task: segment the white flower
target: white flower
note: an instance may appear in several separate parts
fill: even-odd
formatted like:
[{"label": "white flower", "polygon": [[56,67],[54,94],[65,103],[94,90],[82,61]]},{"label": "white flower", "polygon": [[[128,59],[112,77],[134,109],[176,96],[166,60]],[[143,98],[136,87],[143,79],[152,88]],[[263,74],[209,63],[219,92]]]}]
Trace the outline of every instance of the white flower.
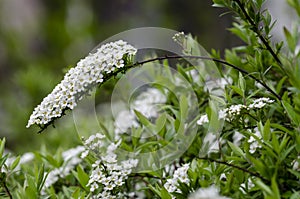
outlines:
[{"label": "white flower", "polygon": [[170,193],[175,192],[177,189],[177,185],[178,185],[177,181],[175,181],[172,179],[168,179],[166,183],[164,185],[165,189]]},{"label": "white flower", "polygon": [[[235,118],[241,114],[242,110],[246,110],[248,111],[254,109],[260,109],[267,105],[268,104],[270,104],[274,102],[275,101],[268,98],[262,97],[264,98],[255,99],[251,104],[247,106],[242,104],[232,105],[230,107],[223,109],[219,110],[218,114],[219,112],[218,118],[221,120],[225,119],[226,121],[230,121],[230,120]],[[198,125],[202,125],[209,122],[208,117],[207,115],[202,115],[198,121],[197,122]]]},{"label": "white flower", "polygon": [[229,116],[230,117],[240,115],[240,114],[242,110],[242,109],[246,109],[247,108],[246,106],[241,104],[236,104],[238,105],[232,105],[227,109],[225,109]]},{"label": "white flower", "polygon": [[252,104],[251,103],[248,107],[248,109],[260,109],[267,105],[268,104],[270,104],[274,102],[275,101],[268,98],[263,97],[261,98],[255,99]]},{"label": "white flower", "polygon": [[188,196],[188,199],[228,199],[230,198],[219,195],[219,191],[215,186],[211,186],[206,188],[201,188],[197,190],[197,191],[193,193]]},{"label": "white flower", "polygon": [[[255,152],[257,148],[261,148],[261,146],[258,142],[254,136],[250,136],[250,139],[249,137],[248,143],[250,143],[250,147],[249,152],[251,153],[255,153]],[[254,135],[259,139],[263,138],[262,137],[260,132],[257,127],[255,129],[254,127],[254,132],[255,130]]]},{"label": "white flower", "polygon": [[207,115],[202,115],[198,121],[197,122],[198,125],[202,125],[209,122],[208,117]]},{"label": "white flower", "polygon": [[187,37],[184,32],[179,32],[175,34],[173,34],[175,35],[171,38],[176,42],[182,43],[184,39],[188,38]]},{"label": "white flower", "polygon": [[100,187],[98,185],[97,183],[94,183],[90,185],[90,191],[93,192]]},{"label": "white flower", "polygon": [[165,189],[170,193],[175,192],[182,192],[178,188],[177,186],[179,185],[178,181],[180,181],[182,183],[189,184],[190,180],[189,180],[187,172],[189,168],[190,165],[188,164],[184,164],[176,170],[175,171],[173,175],[173,178],[169,179],[167,179],[167,181],[164,185]]},{"label": "white flower", "polygon": [[76,67],[71,69],[65,74],[64,78],[53,90],[48,96],[44,98],[40,105],[35,108],[27,124],[27,128],[34,124],[41,125],[47,124],[55,118],[60,117],[66,109],[72,109],[76,106],[78,101],[94,87],[103,81],[104,76],[115,71],[115,67],[120,68],[124,66],[123,56],[125,55],[132,56],[136,54],[137,50],[132,46],[121,40],[109,43],[103,45],[97,49],[95,53],[91,53],[86,57],[78,62]]},{"label": "white flower", "polygon": [[[138,165],[138,159],[132,159],[124,160],[118,163],[118,157],[115,152],[118,147],[121,143],[122,140],[120,140],[116,143],[110,143],[109,145],[105,143],[104,136],[100,134],[96,134],[89,137],[85,142],[87,151],[91,150],[97,152],[96,155],[98,155],[98,159],[92,163],[92,170],[90,175],[88,185],[86,185],[90,187],[90,191],[93,192],[96,188],[100,186],[104,188],[104,192],[92,197],[95,198],[111,198],[113,192],[116,187],[119,187],[125,184],[125,180],[129,177],[127,176],[132,173],[132,169]],[[84,153],[88,153],[85,150]],[[94,185],[96,182],[97,186]],[[102,195],[105,193],[107,195]]]}]

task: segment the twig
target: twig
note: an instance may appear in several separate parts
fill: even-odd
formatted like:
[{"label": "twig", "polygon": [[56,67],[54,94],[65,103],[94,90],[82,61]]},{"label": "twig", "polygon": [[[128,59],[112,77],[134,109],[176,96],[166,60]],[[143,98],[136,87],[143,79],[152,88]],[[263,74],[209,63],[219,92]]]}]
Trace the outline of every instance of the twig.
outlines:
[{"label": "twig", "polygon": [[6,174],[4,173],[2,173],[0,174],[1,178],[0,176],[1,180],[0,178],[1,182],[1,185],[4,189],[5,193],[8,195],[9,199],[13,199],[13,198],[6,184],[5,177],[6,179]]},{"label": "twig", "polygon": [[[259,83],[271,93],[279,100],[281,100],[281,96],[279,95],[274,91],[266,84],[265,83],[254,76],[247,71],[223,60],[210,57],[201,56],[185,55],[165,55],[167,56],[153,58],[146,60],[134,63],[134,64],[126,66],[126,68],[121,68],[115,71],[109,75],[105,77],[103,82],[104,82],[114,76],[121,72],[124,73],[127,69],[132,68],[143,65],[150,62],[167,60],[174,59],[179,59],[183,58],[188,59],[197,59],[213,61],[235,69],[236,70],[244,74],[245,74],[254,80]],[[42,133],[48,126],[53,125],[55,120],[61,117],[66,113],[64,112],[70,108],[66,108],[61,116],[54,119],[48,123],[42,126],[38,126],[41,128],[38,132],[38,133]],[[85,94],[83,93],[82,93],[78,96],[82,96]]]},{"label": "twig", "polygon": [[271,93],[279,100],[281,100],[281,96],[279,95],[275,92],[267,85],[262,81],[257,78],[253,75],[251,74],[247,71],[234,65],[229,63],[224,60],[214,58],[210,57],[201,56],[185,55],[174,55],[170,56],[166,55],[167,56],[154,58],[136,63],[131,66],[133,67],[155,61],[160,61],[168,59],[177,59],[181,58],[192,59],[197,59],[208,60],[223,64],[224,65],[228,66],[244,74],[245,74],[259,83]]},{"label": "twig", "polygon": [[268,50],[279,65],[281,69],[285,72],[285,71],[282,66],[282,63],[277,55],[272,48],[269,43],[261,33],[255,23],[251,18],[244,7],[240,0],[234,0],[238,5],[244,15],[246,19],[250,24],[251,25],[253,30],[257,35],[263,43],[267,49]]},{"label": "twig", "polygon": [[213,159],[208,157],[197,157],[197,159],[210,161],[211,162],[215,162],[219,164],[221,164],[237,169],[242,171],[246,173],[248,173],[253,176],[257,177],[267,182],[268,182],[270,181],[259,174],[248,170],[239,166],[235,165],[232,164],[224,161],[218,160]]}]

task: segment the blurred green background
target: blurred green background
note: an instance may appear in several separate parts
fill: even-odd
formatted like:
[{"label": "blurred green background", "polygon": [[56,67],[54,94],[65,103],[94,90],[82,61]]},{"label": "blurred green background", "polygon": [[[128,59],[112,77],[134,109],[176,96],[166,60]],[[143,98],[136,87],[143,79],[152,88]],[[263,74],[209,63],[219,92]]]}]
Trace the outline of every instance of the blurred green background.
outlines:
[{"label": "blurred green background", "polygon": [[224,10],[212,7],[212,2],[208,0],[161,0],[157,1],[149,0],[116,0],[112,1],[94,0],[0,0],[0,87],[1,91],[0,100],[0,137],[7,137],[7,148],[18,153],[28,151],[39,150],[44,143],[50,150],[54,150],[59,146],[66,146],[70,147],[78,144],[79,140],[70,113],[61,121],[57,123],[56,128],[49,127],[43,134],[37,134],[38,128],[26,128],[27,121],[32,111],[63,77],[66,67],[75,65],[78,60],[86,56],[98,43],[115,34],[133,28],[152,26],[167,28],[191,33],[198,38],[200,44],[204,46],[208,52],[213,48],[221,51],[225,48],[235,46],[239,41],[225,29],[230,27],[232,19],[230,15],[219,16]]}]

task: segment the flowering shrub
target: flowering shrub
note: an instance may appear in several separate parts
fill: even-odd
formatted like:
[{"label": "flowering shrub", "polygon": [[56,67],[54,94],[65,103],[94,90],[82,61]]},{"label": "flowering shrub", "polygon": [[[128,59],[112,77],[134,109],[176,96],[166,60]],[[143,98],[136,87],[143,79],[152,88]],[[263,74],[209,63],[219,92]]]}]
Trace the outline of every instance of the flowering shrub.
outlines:
[{"label": "flowering shrub", "polygon": [[[226,50],[222,60],[218,51],[213,50],[209,56],[205,56],[194,38],[181,32],[173,36],[174,43],[181,46],[182,54],[150,58],[136,62],[139,49],[132,44],[120,40],[102,45],[95,52],[90,54],[67,72],[64,78],[44,100],[34,109],[27,126],[37,125],[44,131],[75,106],[95,88],[104,84],[112,78],[119,79],[126,75],[131,69],[149,64],[147,76],[155,80],[129,100],[127,108],[118,111],[114,118],[102,116],[99,129],[87,136],[82,137],[78,146],[67,150],[58,149],[55,155],[45,149],[17,157],[5,152],[5,139],[1,139],[0,150],[1,181],[2,195],[9,198],[162,198],[166,199],[179,198],[199,199],[210,198],[273,198],[300,198],[299,164],[300,142],[300,56],[298,42],[299,30],[292,31],[284,29],[286,40],[282,42],[271,41],[270,32],[273,25],[273,18],[262,7],[264,1],[228,0],[214,0],[214,6],[228,8],[235,16],[235,21],[230,31],[244,41],[243,45]],[[300,7],[297,0],[292,0],[288,3],[299,13]],[[159,73],[154,69],[158,63],[162,65],[165,73]],[[177,61],[175,72],[167,61],[171,59]],[[88,127],[90,118],[81,117]]]}]

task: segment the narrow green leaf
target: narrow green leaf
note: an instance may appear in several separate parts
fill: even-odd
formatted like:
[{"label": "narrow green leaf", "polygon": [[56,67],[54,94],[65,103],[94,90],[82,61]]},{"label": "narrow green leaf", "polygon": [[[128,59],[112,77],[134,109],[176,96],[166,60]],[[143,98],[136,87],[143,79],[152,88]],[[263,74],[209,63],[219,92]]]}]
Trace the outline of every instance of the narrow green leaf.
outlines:
[{"label": "narrow green leaf", "polygon": [[151,127],[152,125],[152,124],[143,114],[136,110],[134,110],[135,114],[137,117],[139,121],[140,122],[146,127]]},{"label": "narrow green leaf", "polygon": [[296,43],[292,35],[286,27],[284,27],[284,32],[288,46],[292,53],[293,52],[294,52],[296,47]]},{"label": "narrow green leaf", "polygon": [[41,191],[45,181],[44,178],[44,166],[43,164],[39,170],[38,175],[36,180],[37,184],[37,192],[40,193],[40,191]]},{"label": "narrow green leaf", "polygon": [[295,112],[293,107],[286,101],[282,101],[282,104],[289,117],[296,126],[299,127],[300,123],[300,116]]},{"label": "narrow green leaf", "polygon": [[272,196],[273,194],[273,193],[269,186],[268,186],[259,179],[258,179],[254,181],[257,186],[269,196]]},{"label": "narrow green leaf", "polygon": [[237,146],[232,143],[233,142],[228,141],[227,142],[232,150],[235,154],[241,156],[241,157],[245,157],[245,153],[241,150],[243,149],[241,149]]},{"label": "narrow green leaf", "polygon": [[13,162],[10,167],[10,170],[14,170],[17,166],[18,165],[20,160],[20,156],[18,156]]},{"label": "narrow green leaf", "polygon": [[244,96],[244,94],[246,89],[246,85],[245,80],[242,74],[239,72],[239,78],[238,83],[239,87],[241,90],[243,94],[243,98]]},{"label": "narrow green leaf", "polygon": [[274,199],[281,199],[280,194],[280,193],[276,180],[276,175],[274,175],[271,180],[271,187],[273,192],[272,197]]},{"label": "narrow green leaf", "polygon": [[160,194],[161,192],[161,198],[166,199],[172,199],[171,195],[169,194],[167,190],[163,187],[162,188]]},{"label": "narrow green leaf", "polygon": [[185,95],[181,95],[179,103],[180,105],[181,121],[185,121],[187,119],[188,109],[188,101]]},{"label": "narrow green leaf", "polygon": [[81,166],[79,165],[76,170],[77,171],[77,175],[75,175],[76,178],[82,187],[87,191],[89,191],[86,185],[88,184],[89,179],[89,175],[85,173]]},{"label": "narrow green leaf", "polygon": [[251,164],[256,168],[253,168],[263,176],[267,176],[268,175],[267,170],[268,172],[268,169],[261,160],[254,157],[249,154],[247,154],[247,158]]},{"label": "narrow green leaf", "polygon": [[282,88],[283,83],[285,82],[288,77],[286,76],[285,76],[277,83],[276,88],[276,93],[280,93],[280,92]]},{"label": "narrow green leaf", "polygon": [[80,198],[80,188],[77,188],[73,193],[71,196],[72,196],[72,198],[76,199]]},{"label": "narrow green leaf", "polygon": [[233,90],[234,91],[238,94],[243,97],[244,95],[243,91],[238,87],[236,86],[231,85],[233,86],[230,86]]},{"label": "narrow green leaf", "polygon": [[157,185],[155,186],[157,187],[155,187],[150,184],[148,185],[149,187],[155,194],[161,198],[161,194],[159,190]]},{"label": "narrow green leaf", "polygon": [[3,154],[5,147],[6,140],[5,137],[0,141],[0,157],[4,156],[3,155]]}]

